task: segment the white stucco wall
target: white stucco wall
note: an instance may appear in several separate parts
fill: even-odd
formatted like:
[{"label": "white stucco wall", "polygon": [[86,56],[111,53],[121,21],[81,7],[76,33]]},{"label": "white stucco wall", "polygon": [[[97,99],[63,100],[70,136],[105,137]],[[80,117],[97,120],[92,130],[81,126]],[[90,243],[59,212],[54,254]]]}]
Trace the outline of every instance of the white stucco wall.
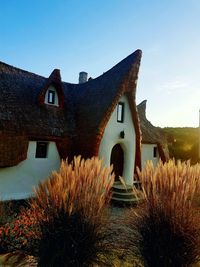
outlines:
[{"label": "white stucco wall", "polygon": [[154,166],[156,166],[159,160],[159,158],[158,147],[157,150],[157,157],[154,157],[154,147],[157,147],[157,145],[155,144],[142,144],[141,149],[141,155],[142,169],[143,169],[145,165],[147,160],[151,160],[153,162]]},{"label": "white stucco wall", "polygon": [[[135,141],[136,137],[135,136],[135,131],[132,119],[132,117],[127,97],[126,96],[122,96],[119,101],[125,103],[124,122],[122,123],[117,122],[117,106],[112,114],[104,132],[103,137],[100,144],[99,153],[99,157],[104,160],[105,165],[110,166],[110,160],[112,148],[117,144],[120,144],[124,152],[124,161],[123,176],[126,183],[132,185],[133,183],[133,179],[135,160],[135,148],[136,150]],[[121,130],[125,132],[125,139],[120,138],[120,134]]]},{"label": "white stucco wall", "polygon": [[38,182],[44,179],[50,174],[52,170],[58,170],[60,166],[60,159],[55,142],[48,142],[47,158],[35,158],[36,145],[36,141],[30,141],[27,154],[27,159],[17,165],[17,166],[5,168],[0,168],[0,199],[3,200],[16,199],[20,199],[29,197],[32,193],[32,187],[38,184]]},{"label": "white stucco wall", "polygon": [[[59,106],[58,97],[56,89],[51,85],[51,87],[50,85],[47,91],[46,90],[45,99],[45,104],[57,106]],[[48,103],[48,94],[49,90],[56,92],[55,93],[55,103],[53,104]]]}]

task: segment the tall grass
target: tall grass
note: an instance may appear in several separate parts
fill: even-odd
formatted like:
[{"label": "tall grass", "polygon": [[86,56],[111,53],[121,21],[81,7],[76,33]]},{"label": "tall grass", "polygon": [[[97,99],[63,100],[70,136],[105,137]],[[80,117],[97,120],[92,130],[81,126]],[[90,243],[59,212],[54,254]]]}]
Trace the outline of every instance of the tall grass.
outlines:
[{"label": "tall grass", "polygon": [[200,252],[200,224],[199,215],[193,207],[192,203],[195,195],[199,187],[200,175],[200,165],[190,166],[190,162],[178,162],[170,161],[164,164],[160,161],[156,168],[153,166],[152,162],[148,162],[144,170],[137,173],[141,182],[144,200],[144,203],[138,207],[136,211],[132,209],[126,216],[129,238],[127,244],[128,252],[133,255],[140,258],[144,265],[149,267],[190,266],[199,260]]},{"label": "tall grass", "polygon": [[111,173],[113,168],[104,168],[101,161],[95,158],[84,160],[79,156],[70,164],[67,161],[63,161],[59,172],[53,172],[50,178],[40,184],[35,190],[36,198],[30,204],[34,214],[36,214],[41,230],[41,235],[38,250],[38,266],[88,266],[91,264],[101,262],[105,266],[109,264],[107,255],[109,243],[106,242],[107,235],[106,228],[107,221],[104,215],[105,208],[111,197],[110,190],[114,181],[114,175]]}]

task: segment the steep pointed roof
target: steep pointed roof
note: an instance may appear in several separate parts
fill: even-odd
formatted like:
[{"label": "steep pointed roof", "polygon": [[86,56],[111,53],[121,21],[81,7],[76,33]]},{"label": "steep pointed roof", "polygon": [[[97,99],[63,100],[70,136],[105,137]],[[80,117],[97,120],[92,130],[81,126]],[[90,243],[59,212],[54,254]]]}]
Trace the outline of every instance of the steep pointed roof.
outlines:
[{"label": "steep pointed roof", "polygon": [[[140,143],[140,133],[135,100],[136,88],[140,63],[142,54],[141,50],[137,50],[109,70],[97,78],[82,84],[76,85],[71,92],[73,101],[76,108],[75,113],[75,118],[77,130],[79,134],[77,143],[79,148],[82,147],[81,155],[86,151],[94,151],[90,153],[97,154],[98,148],[98,143],[101,140],[105,127],[120,98],[124,94],[128,95],[129,103],[131,108],[133,121],[136,131],[136,138],[138,138],[137,143]],[[90,140],[95,140],[94,143]],[[137,155],[138,159],[139,155]]]},{"label": "steep pointed roof", "polygon": [[41,91],[39,95],[38,100],[39,105],[44,105],[45,96],[47,89],[48,91],[49,86],[53,85],[55,88],[57,92],[58,96],[58,100],[59,106],[60,108],[64,108],[64,95],[62,82],[61,78],[60,71],[59,69],[54,69],[52,73],[50,75],[48,79],[47,79],[43,89]]},{"label": "steep pointed roof", "polygon": [[[11,159],[16,150],[18,157],[18,162],[26,157],[27,140],[55,140],[60,153],[64,157],[68,156],[68,150],[75,154],[81,154],[85,156],[97,155],[99,146],[104,130],[109,119],[116,106],[119,99],[123,94],[127,95],[131,109],[134,125],[136,130],[137,146],[137,158],[140,162],[139,148],[140,138],[140,132],[135,101],[136,85],[141,57],[141,51],[137,50],[104,74],[83,84],[74,84],[62,82],[59,70],[55,69],[48,78],[43,77],[0,62],[0,146],[3,144],[5,136],[9,136],[11,140],[15,140],[10,147],[10,151],[7,151],[7,159],[3,163],[3,155],[0,161],[0,167],[5,166],[10,166],[13,161],[16,165],[17,160]],[[61,97],[61,105],[58,107],[47,105],[41,105],[44,100],[44,96],[46,91],[52,83]],[[21,151],[18,142],[22,138],[24,141],[23,151]],[[2,155],[6,154],[2,152]]]},{"label": "steep pointed roof", "polygon": [[102,75],[95,79],[89,80],[88,82],[76,85],[72,93],[73,93],[74,105],[76,105],[76,117],[79,129],[81,128],[82,131],[86,131],[90,130],[98,133],[100,129],[99,128],[108,115],[112,113],[114,103],[125,93],[131,93],[135,92],[137,79],[139,68],[141,56],[141,52],[142,51],[138,50],[123,60],[111,69]]},{"label": "steep pointed roof", "polygon": [[[69,142],[67,138],[70,134],[73,127],[73,122],[63,109],[47,105],[39,105],[39,96],[49,81],[49,79],[14,67],[4,63],[0,62],[0,151],[0,167],[14,166],[26,158],[27,156],[28,140],[55,140],[60,148],[62,142],[63,146],[67,150]],[[71,127],[68,127],[66,121],[70,122]]]},{"label": "steep pointed roof", "polygon": [[[41,138],[45,136],[54,136],[53,128],[58,129],[62,127],[62,132],[67,133],[67,128],[65,125],[65,118],[64,113],[61,109],[53,107],[47,105],[40,107],[38,101],[38,97],[49,80],[49,79],[14,67],[0,62],[0,131],[9,133],[10,132],[18,133],[22,134],[22,132],[26,135],[33,138],[38,138],[41,134]],[[62,135],[60,131],[59,135]]]},{"label": "steep pointed roof", "polygon": [[144,100],[137,106],[139,118],[140,120],[140,126],[142,133],[142,142],[145,143],[156,143],[162,139],[161,137],[161,133],[160,129],[153,126],[149,120],[147,120],[146,115],[146,106],[147,100]]},{"label": "steep pointed roof", "polygon": [[147,100],[144,100],[138,105],[137,106],[140,123],[140,126],[142,134],[142,143],[147,144],[157,144],[159,149],[159,154],[161,155],[161,159],[164,161],[169,158],[169,153],[168,149],[167,140],[165,137],[165,135],[161,128],[153,126],[150,121],[146,118],[146,108]]}]

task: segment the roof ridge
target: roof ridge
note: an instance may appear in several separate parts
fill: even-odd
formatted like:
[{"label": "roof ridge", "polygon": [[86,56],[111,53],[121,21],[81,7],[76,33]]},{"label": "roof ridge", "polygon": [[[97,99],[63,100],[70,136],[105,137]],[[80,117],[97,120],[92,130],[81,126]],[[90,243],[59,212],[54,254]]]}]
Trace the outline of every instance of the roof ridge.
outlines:
[{"label": "roof ridge", "polygon": [[[138,60],[140,61],[142,54],[142,50],[138,49],[137,50],[130,54],[125,58],[123,59],[112,67],[110,70],[114,69],[115,68],[116,68],[121,65],[125,62],[129,61],[130,60],[129,64],[131,65],[133,64]],[[134,57],[134,63],[132,60]]]},{"label": "roof ridge", "polygon": [[45,79],[47,78],[43,76],[29,71],[22,69],[6,63],[1,61],[0,62],[0,70],[2,65],[3,65],[3,66],[8,68],[12,70],[14,70],[20,73],[23,73],[28,74],[34,76],[40,77],[41,78],[45,78]]},{"label": "roof ridge", "polygon": [[137,107],[140,107],[145,106],[146,108],[147,100],[146,99],[144,100],[137,105]]},{"label": "roof ridge", "polygon": [[[76,83],[63,82],[66,83],[76,85],[79,87],[83,87],[87,85],[88,83],[92,83],[97,80],[102,79],[102,77],[104,77],[108,75],[114,71],[119,71],[117,70],[123,69],[123,65],[129,66],[128,68],[130,69],[132,65],[134,65],[136,63],[140,64],[140,62],[142,55],[142,50],[138,49],[132,53],[122,60],[114,65],[114,66],[104,72],[98,76],[89,80],[85,83],[80,83],[82,84]],[[126,74],[126,71],[125,72]]]}]

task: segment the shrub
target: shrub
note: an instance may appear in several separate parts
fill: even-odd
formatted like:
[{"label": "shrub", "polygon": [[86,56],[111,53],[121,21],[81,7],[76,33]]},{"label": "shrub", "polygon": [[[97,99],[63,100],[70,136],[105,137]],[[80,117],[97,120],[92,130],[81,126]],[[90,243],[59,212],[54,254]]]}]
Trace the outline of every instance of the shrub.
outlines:
[{"label": "shrub", "polygon": [[79,156],[70,164],[66,161],[62,161],[59,173],[55,172],[51,174],[50,178],[40,184],[35,190],[36,197],[30,204],[34,215],[39,224],[41,234],[38,249],[38,266],[88,266],[95,262],[103,262],[108,265],[108,250],[109,243],[105,241],[107,237],[106,226],[108,221],[104,215],[105,208],[110,199],[110,190],[114,180],[114,175],[111,176],[112,168],[103,168],[101,161],[95,158],[84,160]]},{"label": "shrub", "polygon": [[9,205],[7,205],[2,201],[0,201],[0,226],[4,225],[6,223],[10,220],[9,217],[10,213],[11,215],[10,208],[10,203],[6,203]]},{"label": "shrub", "polygon": [[[27,207],[27,201],[23,200],[11,200],[9,201],[0,201],[0,253],[4,253],[13,250],[14,246],[14,245],[17,241],[15,240],[14,236],[17,237],[18,233],[15,233],[15,230],[12,228],[17,228],[13,225],[15,225],[15,219],[17,224],[19,214],[21,209]],[[22,230],[22,224],[20,227],[21,227]]]},{"label": "shrub", "polygon": [[25,200],[10,200],[8,201],[0,201],[0,226],[2,226],[7,223],[12,221],[15,217],[16,218],[20,211],[21,207],[25,207],[27,204]]},{"label": "shrub", "polygon": [[38,220],[37,220],[33,210],[23,208],[18,216],[10,222],[6,223],[4,226],[0,227],[0,237],[1,249],[1,253],[17,251],[20,251],[26,254],[30,254],[35,255],[37,254],[37,249],[39,242],[40,234],[40,230]]},{"label": "shrub", "polygon": [[192,206],[193,199],[198,187],[200,176],[200,165],[190,166],[189,162],[182,163],[178,162],[176,166],[174,161],[170,161],[164,164],[161,162],[154,168],[152,162],[148,162],[145,168],[142,172],[138,171],[139,178],[143,189],[144,203],[139,206],[136,211],[132,210],[127,214],[125,219],[127,223],[128,230],[126,234],[130,236],[129,241],[126,245],[129,249],[128,253],[133,254],[137,257],[141,258],[145,266],[154,267],[160,266],[165,267],[174,266],[190,266],[199,260],[200,252],[200,244],[199,240],[200,234],[199,213],[196,213]]}]

